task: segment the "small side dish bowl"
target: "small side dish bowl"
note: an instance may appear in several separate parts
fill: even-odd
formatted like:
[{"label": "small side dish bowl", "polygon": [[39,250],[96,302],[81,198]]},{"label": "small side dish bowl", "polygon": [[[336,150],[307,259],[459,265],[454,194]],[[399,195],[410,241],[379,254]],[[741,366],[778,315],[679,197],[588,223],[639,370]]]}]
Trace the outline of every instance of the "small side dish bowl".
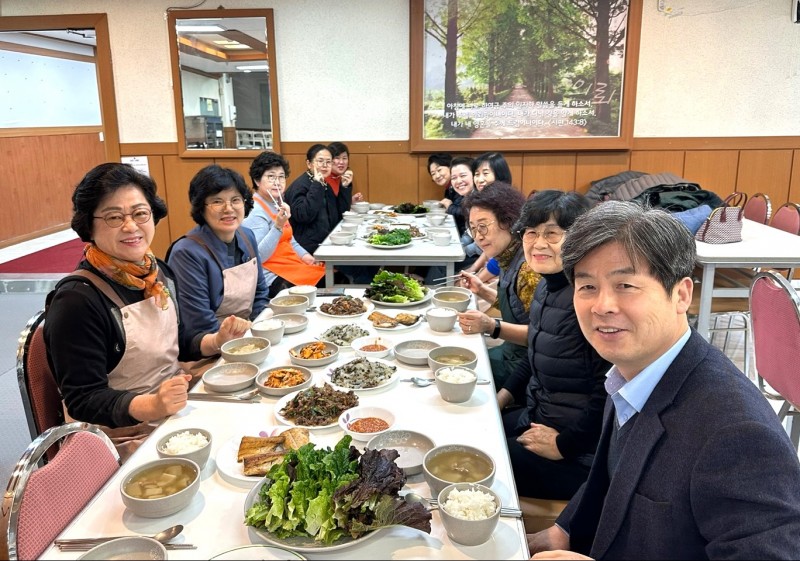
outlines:
[{"label": "small side dish bowl", "polygon": [[250,330],[253,336],[265,338],[270,342],[270,345],[275,345],[279,344],[285,332],[285,321],[273,317],[268,319],[259,321],[252,324]]},{"label": "small side dish bowl", "polygon": [[477,364],[477,354],[469,348],[457,346],[440,346],[429,351],[428,356],[428,365],[434,373],[441,368],[448,367],[459,366],[470,369],[474,369]]},{"label": "small side dish bowl", "polygon": [[370,202],[369,204],[370,210],[381,210],[386,206],[384,203],[380,203]]},{"label": "small side dish bowl", "polygon": [[367,202],[357,202],[351,204],[351,208],[356,212],[360,214],[366,213],[370,208],[370,204]]},{"label": "small side dish bowl", "polygon": [[159,457],[164,458],[186,458],[192,460],[197,463],[201,470],[205,467],[210,456],[212,436],[210,432],[204,429],[198,428],[186,428],[173,431],[167,434],[160,439],[157,444],[157,452]]},{"label": "small side dish bowl", "polygon": [[369,406],[359,406],[344,411],[339,417],[338,422],[341,429],[347,434],[351,436],[353,440],[366,442],[377,436],[390,430],[394,425],[395,421],[395,417],[393,413],[387,409],[381,407]]},{"label": "small side dish bowl", "polygon": [[271,299],[269,303],[270,308],[277,314],[305,313],[309,305],[310,299],[306,296],[292,294],[294,295],[280,296]]},{"label": "small side dish bowl", "polygon": [[434,377],[436,386],[443,400],[452,403],[460,403],[468,401],[471,397],[477,384],[477,373],[472,369],[459,366],[442,367],[435,371]]},{"label": "small side dish bowl", "polygon": [[388,356],[391,352],[394,346],[391,340],[385,337],[372,335],[360,337],[353,340],[351,344],[352,348],[356,355],[368,358],[383,358]]},{"label": "small side dish bowl", "polygon": [[265,360],[270,353],[271,345],[270,341],[263,337],[249,336],[251,337],[243,337],[231,340],[222,345],[220,351],[223,359],[228,363],[244,362],[258,365]]},{"label": "small side dish bowl", "polygon": [[422,472],[422,462],[426,453],[435,447],[434,440],[419,432],[403,430],[389,430],[370,439],[365,448],[378,450],[385,449],[394,449],[399,453],[399,457],[395,460],[396,465],[401,468],[406,476],[416,475]]},{"label": "small side dish bowl", "polygon": [[450,290],[439,290],[434,293],[432,300],[435,307],[445,307],[452,308],[459,312],[465,312],[469,307],[471,300],[471,295],[466,295],[460,291]]},{"label": "small side dish bowl", "polygon": [[95,546],[76,559],[80,560],[93,561],[116,559],[145,559],[153,561],[160,561],[168,559],[166,547],[155,539],[143,536],[127,536],[101,543]]},{"label": "small side dish bowl", "polygon": [[447,486],[454,483],[476,483],[490,487],[493,483],[496,471],[496,466],[492,457],[482,450],[472,446],[460,444],[448,444],[435,447],[426,453],[423,459],[423,475],[432,492],[432,496],[436,496]]},{"label": "small side dish bowl", "polygon": [[306,296],[309,301],[309,306],[313,306],[316,297],[317,291],[317,287],[312,285],[296,285],[288,289],[288,293],[292,295],[299,295]]},{"label": "small side dish bowl", "polygon": [[349,232],[335,232],[331,233],[329,237],[333,245],[346,245],[352,242],[355,238],[355,233]]},{"label": "small side dish bowl", "polygon": [[394,354],[397,361],[410,365],[419,366],[423,366],[427,365],[429,351],[440,346],[438,343],[427,340],[408,340],[397,344],[394,348]]},{"label": "small side dish bowl", "polygon": [[215,392],[228,393],[238,391],[249,387],[253,382],[258,373],[259,369],[258,365],[250,363],[240,362],[234,363],[224,363],[216,365],[205,372],[202,377],[205,389]]},{"label": "small side dish bowl", "polygon": [[339,231],[343,233],[356,233],[359,227],[359,223],[353,222],[342,222],[339,227]]},{"label": "small side dish bowl", "polygon": [[[296,365],[311,368],[323,366],[336,361],[339,355],[339,348],[336,344],[324,341],[311,341],[294,346],[289,352],[291,362]],[[302,354],[302,350],[311,345],[323,345],[325,356],[320,358],[303,358]]]},{"label": "small side dish bowl", "polygon": [[274,315],[272,319],[280,320],[284,322],[285,326],[284,331],[284,335],[293,334],[302,331],[307,328],[309,320],[305,314],[302,313],[298,314],[282,314]]},{"label": "small side dish bowl", "polygon": [[439,213],[430,213],[426,218],[429,224],[433,226],[442,226],[446,219],[446,215]]},{"label": "small side dish bowl", "polygon": [[[256,376],[255,383],[258,388],[260,393],[267,396],[283,396],[289,393],[307,388],[313,383],[313,373],[308,369],[301,366],[277,366],[260,373]],[[284,385],[294,381],[298,381],[302,376],[302,380],[293,385]],[[267,385],[270,378],[272,378],[271,385]]]},{"label": "small side dish bowl", "polygon": [[198,492],[200,484],[200,466],[188,458],[160,458],[145,463],[131,470],[120,482],[120,491],[123,503],[132,513],[145,518],[158,518],[175,514],[187,506]]},{"label": "small side dish bowl", "polygon": [[489,540],[496,528],[499,520],[501,504],[501,500],[497,493],[485,485],[468,483],[459,483],[446,486],[438,495],[439,514],[448,536],[452,541],[464,545],[473,546],[482,544]]}]

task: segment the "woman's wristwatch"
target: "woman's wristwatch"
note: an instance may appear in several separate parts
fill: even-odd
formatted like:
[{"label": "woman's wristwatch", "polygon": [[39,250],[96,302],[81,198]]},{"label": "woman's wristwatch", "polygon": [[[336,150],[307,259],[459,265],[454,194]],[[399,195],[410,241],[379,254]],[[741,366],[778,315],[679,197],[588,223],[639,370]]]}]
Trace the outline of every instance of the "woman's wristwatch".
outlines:
[{"label": "woman's wristwatch", "polygon": [[494,329],[490,335],[491,339],[496,339],[499,337],[501,330],[501,320],[497,318],[495,318],[495,325]]}]

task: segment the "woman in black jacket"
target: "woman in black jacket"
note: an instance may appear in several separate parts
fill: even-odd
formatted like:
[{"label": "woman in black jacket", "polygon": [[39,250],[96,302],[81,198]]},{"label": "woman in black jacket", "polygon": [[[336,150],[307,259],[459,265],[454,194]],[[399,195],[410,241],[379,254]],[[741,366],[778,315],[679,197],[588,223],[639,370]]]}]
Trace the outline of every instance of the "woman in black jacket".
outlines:
[{"label": "woman in black jacket", "polygon": [[[521,238],[526,260],[531,268],[542,275],[531,303],[528,333],[528,357],[507,380],[496,396],[502,412],[508,447],[519,495],[545,499],[568,500],[587,478],[601,430],[603,410],[606,397],[605,375],[611,365],[597,354],[582,334],[573,306],[573,289],[563,272],[561,249],[565,234],[576,218],[590,208],[589,202],[579,193],[548,190],[536,193],[525,205],[514,229]],[[521,407],[508,407],[515,402]]]}]

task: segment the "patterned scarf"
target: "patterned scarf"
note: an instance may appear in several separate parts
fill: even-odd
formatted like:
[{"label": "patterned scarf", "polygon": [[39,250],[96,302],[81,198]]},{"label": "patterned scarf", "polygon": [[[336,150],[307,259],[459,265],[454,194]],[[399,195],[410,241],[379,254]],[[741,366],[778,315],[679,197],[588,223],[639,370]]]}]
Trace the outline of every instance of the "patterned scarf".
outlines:
[{"label": "patterned scarf", "polygon": [[154,296],[159,306],[166,311],[169,307],[169,290],[161,281],[157,280],[158,266],[155,256],[148,250],[143,259],[143,264],[138,264],[114,258],[98,248],[95,243],[87,244],[84,253],[85,257],[90,264],[114,282],[131,289],[144,290],[144,297],[147,299]]}]

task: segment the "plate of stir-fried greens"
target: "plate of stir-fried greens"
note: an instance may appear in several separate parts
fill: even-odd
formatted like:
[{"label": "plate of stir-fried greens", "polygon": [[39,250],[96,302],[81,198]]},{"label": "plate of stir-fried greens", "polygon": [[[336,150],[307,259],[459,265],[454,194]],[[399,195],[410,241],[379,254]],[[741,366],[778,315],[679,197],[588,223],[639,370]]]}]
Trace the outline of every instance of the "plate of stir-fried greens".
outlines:
[{"label": "plate of stir-fried greens", "polygon": [[338,426],[338,417],[343,411],[358,405],[358,396],[352,391],[339,391],[327,383],[320,386],[314,386],[285,395],[275,404],[274,413],[277,420],[283,424],[310,429],[324,429]]},{"label": "plate of stir-fried greens", "polygon": [[361,451],[350,445],[352,438],[346,434],[333,448],[316,448],[312,442],[288,453],[282,463],[274,465],[261,483],[255,485],[246,498],[244,507],[246,524],[265,542],[298,551],[320,552],[340,549],[354,545],[372,537],[379,528],[400,524],[431,533],[431,514],[424,506],[405,502],[398,494],[407,478],[396,464],[398,452],[392,449]]}]

